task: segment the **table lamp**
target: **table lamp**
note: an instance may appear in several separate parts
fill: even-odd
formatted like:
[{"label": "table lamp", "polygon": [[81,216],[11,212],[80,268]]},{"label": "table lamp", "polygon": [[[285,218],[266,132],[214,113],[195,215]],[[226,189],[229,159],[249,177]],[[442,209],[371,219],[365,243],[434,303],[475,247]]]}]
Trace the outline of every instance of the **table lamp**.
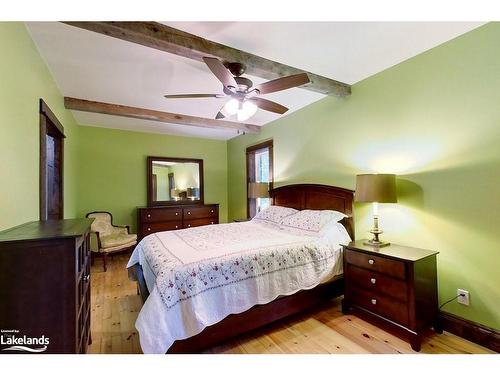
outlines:
[{"label": "table lamp", "polygon": [[269,183],[265,182],[250,182],[248,185],[248,197],[251,198],[256,198],[257,200],[257,212],[259,212],[261,208],[259,198],[268,198],[269,196]]},{"label": "table lamp", "polygon": [[248,197],[251,198],[265,198],[269,197],[269,183],[259,182],[250,182],[248,185]]},{"label": "table lamp", "polygon": [[380,241],[379,236],[383,232],[378,225],[378,203],[397,203],[396,184],[396,176],[393,174],[362,174],[356,176],[356,183],[355,200],[358,202],[369,202],[373,203],[373,215],[374,225],[372,230],[369,231],[374,235],[372,239],[363,243],[366,245],[377,247],[381,247],[389,245],[390,243]]}]

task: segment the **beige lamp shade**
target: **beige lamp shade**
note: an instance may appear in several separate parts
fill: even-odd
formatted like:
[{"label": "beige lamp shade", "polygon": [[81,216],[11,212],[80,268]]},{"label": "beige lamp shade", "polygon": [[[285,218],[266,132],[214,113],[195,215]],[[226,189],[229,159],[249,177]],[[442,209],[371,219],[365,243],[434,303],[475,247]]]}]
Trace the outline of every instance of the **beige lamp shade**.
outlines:
[{"label": "beige lamp shade", "polygon": [[180,190],[178,189],[171,189],[170,192],[171,197],[172,197],[176,198],[180,196]]},{"label": "beige lamp shade", "polygon": [[248,197],[251,198],[265,198],[269,197],[269,183],[257,182],[252,182],[248,184]]},{"label": "beige lamp shade", "polygon": [[356,176],[356,182],[355,201],[360,202],[397,203],[396,184],[396,176],[393,174],[362,174]]}]

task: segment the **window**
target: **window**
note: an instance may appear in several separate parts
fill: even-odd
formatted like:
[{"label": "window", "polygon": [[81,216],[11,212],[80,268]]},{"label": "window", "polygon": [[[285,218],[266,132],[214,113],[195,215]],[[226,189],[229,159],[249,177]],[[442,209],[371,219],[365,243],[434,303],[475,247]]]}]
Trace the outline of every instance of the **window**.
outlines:
[{"label": "window", "polygon": [[268,197],[257,197],[255,198],[250,196],[250,188],[252,183],[267,183],[270,191],[272,189],[273,177],[273,143],[272,140],[250,147],[246,149],[247,161],[247,215],[250,219],[258,212],[271,204],[271,199]]}]

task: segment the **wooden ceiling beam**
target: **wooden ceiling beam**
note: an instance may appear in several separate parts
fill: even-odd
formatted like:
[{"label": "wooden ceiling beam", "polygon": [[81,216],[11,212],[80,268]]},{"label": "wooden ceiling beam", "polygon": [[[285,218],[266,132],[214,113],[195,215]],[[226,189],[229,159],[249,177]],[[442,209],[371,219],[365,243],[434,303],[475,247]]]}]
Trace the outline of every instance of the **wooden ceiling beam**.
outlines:
[{"label": "wooden ceiling beam", "polygon": [[286,65],[237,49],[218,43],[197,36],[156,22],[63,22],[66,24],[142,45],[202,62],[203,56],[215,57],[228,62],[237,62],[245,64],[247,74],[270,80],[301,73],[307,73],[311,82],[302,88],[323,94],[343,97],[351,94],[350,85],[322,76]]},{"label": "wooden ceiling beam", "polygon": [[167,123],[184,125],[214,129],[221,130],[227,129],[240,131],[246,133],[260,133],[260,127],[256,125],[229,121],[198,117],[187,115],[146,109],[115,104],[78,99],[65,96],[64,103],[66,109],[125,117],[162,122]]}]

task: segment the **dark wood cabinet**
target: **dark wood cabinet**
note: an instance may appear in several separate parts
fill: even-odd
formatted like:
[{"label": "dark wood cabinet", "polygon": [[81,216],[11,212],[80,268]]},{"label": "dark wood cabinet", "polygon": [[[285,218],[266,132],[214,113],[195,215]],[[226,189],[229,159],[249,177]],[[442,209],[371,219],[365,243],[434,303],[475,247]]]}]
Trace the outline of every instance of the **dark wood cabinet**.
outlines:
[{"label": "dark wood cabinet", "polygon": [[158,207],[144,207],[138,208],[138,235],[139,239],[156,232],[173,230],[193,227],[205,225],[219,224],[219,213],[218,204],[197,204],[195,205],[172,206]]},{"label": "dark wood cabinet", "polygon": [[409,340],[413,349],[419,352],[421,344],[421,338],[423,331],[431,325],[435,326],[436,331],[441,332],[438,322],[438,307],[436,259],[438,252],[392,244],[382,248],[374,248],[363,244],[363,241],[354,241],[344,247],[344,267],[345,289],[344,298],[342,302],[342,309],[344,313],[354,313],[398,332]]},{"label": "dark wood cabinet", "polygon": [[[32,339],[44,338],[45,344],[40,339],[38,343],[23,345],[29,348],[42,350],[46,343],[45,353],[85,353],[90,340],[90,225],[93,219],[70,219],[31,222],[0,232],[0,315],[2,343],[10,339],[26,337]],[[4,349],[13,345],[3,344],[0,349]]]}]

